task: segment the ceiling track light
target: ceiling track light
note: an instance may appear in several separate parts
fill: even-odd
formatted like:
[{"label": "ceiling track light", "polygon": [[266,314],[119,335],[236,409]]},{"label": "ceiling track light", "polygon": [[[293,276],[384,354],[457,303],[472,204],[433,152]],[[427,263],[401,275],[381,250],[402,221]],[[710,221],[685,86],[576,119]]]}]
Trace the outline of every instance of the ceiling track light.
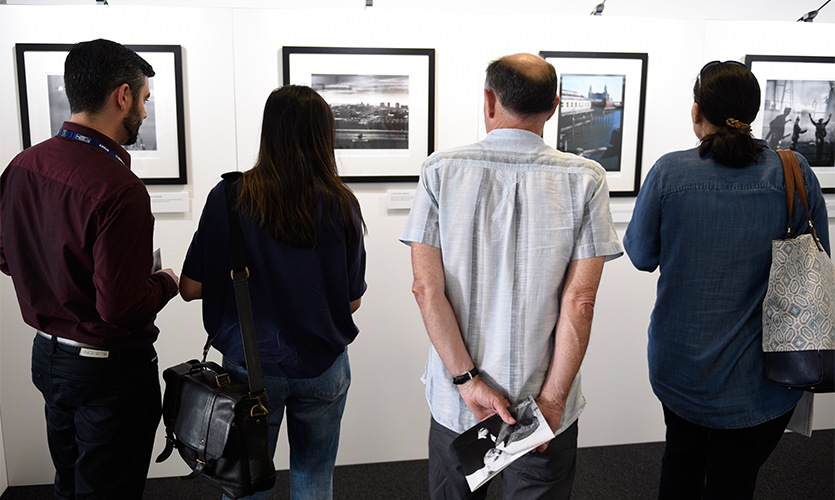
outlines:
[{"label": "ceiling track light", "polygon": [[797,22],[813,22],[814,18],[820,13],[818,12],[824,8],[831,0],[827,0],[822,6],[815,10],[809,12],[805,14],[798,19]]}]

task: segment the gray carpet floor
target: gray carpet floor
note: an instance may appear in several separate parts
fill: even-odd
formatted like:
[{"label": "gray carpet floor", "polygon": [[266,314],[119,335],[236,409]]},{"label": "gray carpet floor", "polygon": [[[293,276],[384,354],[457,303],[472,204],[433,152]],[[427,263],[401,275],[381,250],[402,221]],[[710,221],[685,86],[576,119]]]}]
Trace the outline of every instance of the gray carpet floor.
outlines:
[{"label": "gray carpet floor", "polygon": [[[760,472],[755,496],[755,500],[835,500],[835,430],[815,431],[812,438],[787,433]],[[663,442],[630,445],[584,448],[579,449],[577,471],[572,498],[576,500],[654,500],[657,495],[657,486]],[[336,467],[334,479],[334,500],[415,500],[428,498],[427,474],[428,468],[426,460],[344,466]],[[219,499],[220,495],[199,480],[184,481],[174,477],[148,480],[143,500],[170,500]],[[11,487],[1,496],[0,500],[47,500],[52,498],[50,485]],[[288,471],[279,471],[276,487],[268,493],[267,500],[289,499]],[[487,500],[501,499],[500,481],[493,481],[488,490]]]}]

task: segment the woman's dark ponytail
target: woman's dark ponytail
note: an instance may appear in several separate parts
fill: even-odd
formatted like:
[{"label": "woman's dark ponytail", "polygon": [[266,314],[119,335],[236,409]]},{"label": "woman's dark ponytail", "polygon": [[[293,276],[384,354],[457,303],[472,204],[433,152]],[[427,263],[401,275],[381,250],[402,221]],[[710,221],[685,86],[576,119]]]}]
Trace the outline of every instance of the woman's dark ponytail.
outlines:
[{"label": "woman's dark ponytail", "polygon": [[699,148],[700,155],[711,154],[714,160],[723,165],[734,168],[742,168],[756,162],[759,154],[765,147],[756,141],[751,134],[750,123],[756,118],[760,103],[760,86],[754,74],[741,64],[729,63],[717,63],[703,68],[694,87],[694,98],[702,115],[717,128],[715,132],[704,137]]}]

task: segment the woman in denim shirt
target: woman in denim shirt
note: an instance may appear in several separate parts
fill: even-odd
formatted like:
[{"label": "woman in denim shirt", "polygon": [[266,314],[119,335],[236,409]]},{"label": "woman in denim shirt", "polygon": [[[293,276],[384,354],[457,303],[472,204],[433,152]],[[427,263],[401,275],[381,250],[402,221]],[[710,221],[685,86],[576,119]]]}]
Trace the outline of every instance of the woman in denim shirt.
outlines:
[{"label": "woman in denim shirt", "polygon": [[[660,267],[656,300],[649,329],[648,358],[652,388],[662,403],[667,431],[659,499],[752,499],[758,470],[775,448],[802,393],[778,386],[766,379],[762,349],[762,302],[766,291],[771,258],[771,240],[785,238],[788,221],[783,170],[779,155],[751,136],[749,124],[756,118],[760,102],[760,85],[745,65],[731,61],[710,63],[702,69],[695,83],[691,117],[699,148],[670,153],[660,158],[647,175],[624,239],[624,247],[636,268],[650,272]],[[798,155],[813,223],[829,255],[829,229],[825,205],[817,178],[802,155]],[[796,211],[792,225],[800,234],[808,228],[802,210]]]}]

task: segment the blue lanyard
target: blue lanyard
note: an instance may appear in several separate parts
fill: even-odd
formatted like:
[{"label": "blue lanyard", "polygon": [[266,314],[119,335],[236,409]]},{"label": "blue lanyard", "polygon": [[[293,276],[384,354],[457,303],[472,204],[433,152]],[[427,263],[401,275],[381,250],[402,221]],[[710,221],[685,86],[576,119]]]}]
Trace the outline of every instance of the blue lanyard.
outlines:
[{"label": "blue lanyard", "polygon": [[125,163],[119,155],[99,141],[90,137],[61,128],[56,135],[60,136],[78,141],[95,146],[114,156],[119,162],[125,165]]}]

